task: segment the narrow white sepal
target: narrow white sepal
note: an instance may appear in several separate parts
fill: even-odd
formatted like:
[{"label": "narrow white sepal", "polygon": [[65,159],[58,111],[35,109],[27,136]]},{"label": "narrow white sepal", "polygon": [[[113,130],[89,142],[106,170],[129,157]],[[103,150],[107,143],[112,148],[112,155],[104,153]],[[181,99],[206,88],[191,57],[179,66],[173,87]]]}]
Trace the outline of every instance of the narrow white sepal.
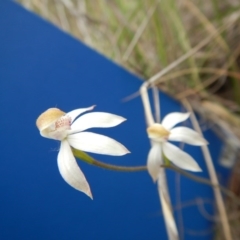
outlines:
[{"label": "narrow white sepal", "polygon": [[172,129],[168,138],[168,140],[173,141],[177,141],[184,142],[191,145],[200,146],[208,144],[208,142],[203,138],[195,131],[189,128],[185,127],[177,127]]},{"label": "narrow white sepal", "polygon": [[73,123],[71,127],[71,132],[70,130],[69,134],[78,132],[83,131],[90,128],[107,128],[116,126],[126,120],[126,119],[120,116],[114,114],[102,112],[94,112],[90,113],[87,113],[80,117]]},{"label": "narrow white sepal", "polygon": [[81,114],[87,111],[89,111],[93,110],[96,105],[93,105],[93,106],[86,108],[82,108],[76,109],[71,111],[66,114],[67,115],[71,117],[71,122],[72,122]]},{"label": "narrow white sepal", "polygon": [[164,142],[162,145],[164,155],[172,162],[177,166],[180,168],[191,171],[197,172],[202,171],[198,164],[190,155],[183,151],[179,148],[172,144],[167,142]]},{"label": "narrow white sepal", "polygon": [[116,156],[121,156],[130,153],[127,148],[120,143],[113,139],[106,136],[90,132],[81,132],[79,133],[73,134],[68,136],[68,141],[71,146],[77,149],[84,151],[93,153],[109,155]]},{"label": "narrow white sepal", "polygon": [[61,141],[61,145],[60,150],[58,156],[58,166],[60,173],[63,178],[69,185],[78,190],[85,193],[88,196],[92,199],[93,199],[91,191],[88,183],[84,175],[80,169],[72,153],[71,149],[67,140]]},{"label": "narrow white sepal", "polygon": [[175,112],[171,113],[165,116],[162,121],[162,126],[168,130],[170,130],[177,124],[184,121],[189,118],[190,114],[191,113],[182,113],[178,112]]},{"label": "narrow white sepal", "polygon": [[163,162],[162,157],[161,145],[158,143],[152,143],[152,146],[149,152],[147,162],[147,167],[148,171],[152,178],[155,183],[158,178],[159,170],[160,170],[160,166]]}]

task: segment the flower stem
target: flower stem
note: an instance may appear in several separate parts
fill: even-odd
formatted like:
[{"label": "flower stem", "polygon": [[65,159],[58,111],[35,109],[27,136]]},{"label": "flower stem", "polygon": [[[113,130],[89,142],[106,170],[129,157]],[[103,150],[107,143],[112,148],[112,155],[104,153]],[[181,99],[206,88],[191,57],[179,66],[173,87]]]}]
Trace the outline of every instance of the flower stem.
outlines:
[{"label": "flower stem", "polygon": [[[120,166],[104,163],[93,158],[87,154],[76,149],[72,148],[72,149],[74,156],[80,159],[89,164],[106,169],[116,171],[127,172],[131,172],[146,171],[148,167],[144,166]],[[212,182],[205,178],[197,176],[179,168],[175,166],[170,163],[171,164],[166,164],[162,165],[163,168],[171,170],[176,172],[180,174],[197,182],[210,186],[214,188],[220,188],[222,192],[232,199],[238,204],[240,205],[240,199],[232,192],[226,188],[222,186],[217,184],[213,184]]]},{"label": "flower stem", "polygon": [[94,165],[105,169],[119,171],[125,172],[129,172],[146,171],[147,169],[147,167],[145,166],[118,166],[110,164],[107,164],[96,160],[95,159],[93,163],[92,161],[92,165]]},{"label": "flower stem", "polygon": [[105,169],[118,171],[129,172],[143,171],[147,170],[147,167],[145,166],[118,166],[110,164],[104,163],[100,161],[93,159],[92,157],[85,153],[79,150],[72,148],[72,153],[73,151],[74,156],[92,165],[94,165]]}]

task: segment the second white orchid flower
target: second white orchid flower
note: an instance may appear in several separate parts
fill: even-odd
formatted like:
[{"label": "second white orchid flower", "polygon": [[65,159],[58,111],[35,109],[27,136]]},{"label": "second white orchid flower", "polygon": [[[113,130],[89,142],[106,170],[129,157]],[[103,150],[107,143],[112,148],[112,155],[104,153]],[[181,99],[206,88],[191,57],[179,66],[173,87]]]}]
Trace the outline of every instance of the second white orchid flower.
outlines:
[{"label": "second white orchid flower", "polygon": [[167,141],[178,141],[197,146],[206,145],[207,141],[198,134],[198,133],[191,129],[186,127],[178,127],[172,128],[177,124],[181,122],[186,120],[190,115],[190,113],[182,113],[174,112],[165,116],[161,124],[157,123],[154,124],[147,129],[148,136],[152,142],[152,146],[148,155],[147,166],[150,174],[155,182],[158,178],[159,170],[161,165],[164,164],[163,155],[170,161],[180,168],[187,170],[194,171],[201,171],[201,169],[196,161],[188,154],[176,146]]},{"label": "second white orchid flower", "polygon": [[89,152],[108,155],[119,156],[129,153],[129,151],[120,143],[111,138],[98,134],[86,131],[84,131],[90,128],[107,128],[116,126],[126,120],[125,118],[112,114],[103,112],[97,112],[87,113],[77,118],[81,114],[94,108],[94,105],[93,107],[77,109],[70,112],[66,113],[56,108],[50,108],[39,116],[36,123],[41,135],[44,137],[61,141],[61,144],[58,156],[58,165],[60,173],[65,181],[74,188],[83,192],[91,198],[92,198],[90,187],[84,175],[79,167],[73,154],[71,148],[72,147],[79,150]]}]

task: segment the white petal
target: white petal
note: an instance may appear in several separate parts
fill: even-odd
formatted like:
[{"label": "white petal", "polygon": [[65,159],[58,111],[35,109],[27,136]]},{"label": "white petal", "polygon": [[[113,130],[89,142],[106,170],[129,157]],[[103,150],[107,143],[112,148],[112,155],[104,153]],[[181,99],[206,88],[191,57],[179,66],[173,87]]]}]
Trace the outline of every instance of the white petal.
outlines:
[{"label": "white petal", "polygon": [[154,182],[158,179],[158,177],[160,166],[161,165],[163,161],[162,158],[162,154],[161,147],[160,143],[153,143],[153,144],[149,152],[147,162],[147,167],[148,171],[152,178]]},{"label": "white petal", "polygon": [[126,120],[126,119],[120,116],[108,113],[102,112],[94,112],[92,113],[87,113],[80,117],[72,124],[70,134],[73,133],[79,132],[87,129],[96,127],[99,128],[106,128],[116,126]]},{"label": "white petal", "polygon": [[74,110],[71,111],[66,114],[67,115],[71,117],[71,121],[72,123],[75,119],[77,117],[81,114],[87,111],[90,111],[94,109],[95,105],[92,106],[87,108],[82,108]]},{"label": "white petal", "polygon": [[164,155],[172,162],[177,166],[180,168],[191,171],[202,171],[198,164],[191,156],[174,145],[170,143],[166,142],[162,144],[163,150]]},{"label": "white petal", "polygon": [[203,138],[195,131],[189,128],[185,127],[175,127],[177,128],[173,128],[170,132],[170,136],[169,134],[168,140],[173,141],[178,141],[187,143],[193,145],[197,146],[206,145],[208,142]]},{"label": "white petal", "polygon": [[68,141],[71,146],[75,148],[83,151],[101,154],[109,155],[118,156],[124,155],[130,152],[120,143],[111,138],[98,134],[90,132],[81,132],[79,133],[73,134],[68,136]]},{"label": "white petal", "polygon": [[65,140],[61,142],[61,145],[60,150],[58,156],[58,166],[60,173],[65,181],[71,186],[76,189],[83,192],[87,195],[92,199],[92,196],[90,188],[88,183],[84,175],[80,169],[73,155],[70,147],[67,141]]},{"label": "white petal", "polygon": [[177,124],[181,122],[186,120],[190,115],[190,113],[182,113],[178,112],[174,112],[169,114],[164,117],[162,123],[161,123],[163,127],[167,129],[168,130],[169,130]]}]

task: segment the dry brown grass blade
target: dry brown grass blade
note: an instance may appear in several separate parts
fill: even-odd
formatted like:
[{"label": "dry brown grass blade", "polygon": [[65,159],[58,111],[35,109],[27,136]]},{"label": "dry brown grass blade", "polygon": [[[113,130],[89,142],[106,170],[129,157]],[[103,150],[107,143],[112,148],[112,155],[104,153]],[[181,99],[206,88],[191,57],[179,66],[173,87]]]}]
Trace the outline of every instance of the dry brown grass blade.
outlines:
[{"label": "dry brown grass blade", "polygon": [[[224,235],[226,240],[232,240],[231,232],[227,214],[225,206],[222,195],[221,196],[221,191],[219,187],[215,187],[217,188],[214,188],[214,193],[218,209],[219,212]],[[209,150],[207,146],[201,146],[204,157],[209,173],[212,184],[219,186],[219,182],[217,176]],[[191,113],[190,117],[194,128],[203,138],[203,136],[202,132],[195,115],[190,104],[187,99],[185,99],[181,101],[185,107]]]}]

